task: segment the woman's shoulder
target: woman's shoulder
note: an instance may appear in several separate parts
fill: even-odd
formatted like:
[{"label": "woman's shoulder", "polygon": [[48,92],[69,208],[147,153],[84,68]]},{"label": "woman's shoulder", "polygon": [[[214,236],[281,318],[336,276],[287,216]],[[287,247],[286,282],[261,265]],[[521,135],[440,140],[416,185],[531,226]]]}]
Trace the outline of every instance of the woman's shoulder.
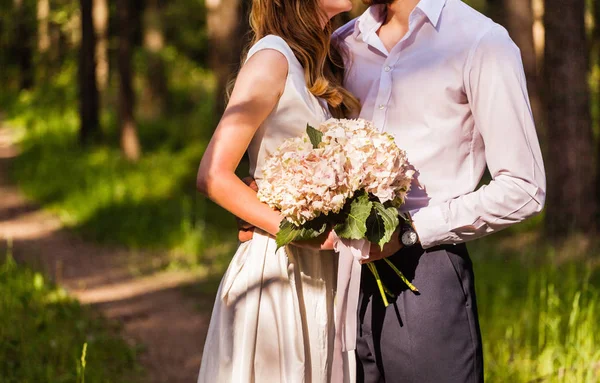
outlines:
[{"label": "woman's shoulder", "polygon": [[293,51],[288,44],[282,37],[275,35],[268,35],[263,37],[254,44],[252,46],[248,52],[247,56],[246,61],[250,59],[252,56],[260,51],[268,49],[274,50],[280,52],[287,59],[290,66],[294,65],[295,66],[299,64],[298,60],[297,60]]}]

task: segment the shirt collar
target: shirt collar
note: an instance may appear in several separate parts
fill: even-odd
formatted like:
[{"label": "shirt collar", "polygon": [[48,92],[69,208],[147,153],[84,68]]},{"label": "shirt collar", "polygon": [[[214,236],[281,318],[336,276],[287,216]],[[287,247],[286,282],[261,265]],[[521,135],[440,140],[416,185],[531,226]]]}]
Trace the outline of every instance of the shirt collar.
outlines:
[{"label": "shirt collar", "polygon": [[358,37],[359,35],[366,36],[373,32],[377,31],[384,21],[383,17],[384,13],[385,5],[372,5],[357,19],[354,31],[354,37]]},{"label": "shirt collar", "polygon": [[434,27],[437,27],[441,14],[447,0],[421,0],[417,6],[427,17]]},{"label": "shirt collar", "polygon": [[[385,5],[372,5],[357,19],[357,27],[354,31],[354,37],[358,37],[359,35],[366,36],[372,32],[376,32],[383,23],[384,21],[384,15]],[[441,14],[447,0],[421,0],[416,7],[425,14],[434,27],[437,27]]]}]

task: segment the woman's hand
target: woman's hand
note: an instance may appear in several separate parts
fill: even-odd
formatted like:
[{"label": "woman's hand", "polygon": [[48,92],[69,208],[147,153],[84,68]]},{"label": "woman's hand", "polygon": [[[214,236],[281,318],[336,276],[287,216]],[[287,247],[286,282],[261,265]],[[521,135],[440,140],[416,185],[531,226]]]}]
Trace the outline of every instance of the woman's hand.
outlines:
[{"label": "woman's hand", "polygon": [[335,236],[334,232],[331,228],[324,233],[318,237],[310,240],[305,240],[294,242],[292,242],[292,245],[302,248],[314,250],[319,250],[323,251],[328,250],[334,250]]},{"label": "woman's hand", "polygon": [[[253,237],[255,226],[254,226],[240,218],[236,217],[236,219],[238,230],[238,240],[243,243],[251,240]],[[255,192],[258,192],[258,187],[256,181],[251,176],[247,176],[242,179],[243,182]]]},{"label": "woman's hand", "polygon": [[[295,242],[292,245],[313,250],[333,250],[335,238],[333,234],[333,230],[328,231],[315,239]],[[246,242],[252,239],[255,227],[242,219],[236,218],[238,229],[238,238],[241,243]],[[255,180],[252,177],[248,176],[241,180],[251,189],[255,192],[258,192],[258,187]]]}]

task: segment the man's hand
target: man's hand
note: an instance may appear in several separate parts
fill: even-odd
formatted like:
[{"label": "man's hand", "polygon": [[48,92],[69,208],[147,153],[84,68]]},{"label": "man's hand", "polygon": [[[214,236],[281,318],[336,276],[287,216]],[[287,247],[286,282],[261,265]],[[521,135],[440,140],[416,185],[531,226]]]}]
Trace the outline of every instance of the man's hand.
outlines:
[{"label": "man's hand", "polygon": [[372,243],[370,249],[369,258],[361,260],[361,264],[373,262],[381,259],[386,258],[394,254],[403,248],[403,245],[401,244],[399,236],[400,228],[398,228],[392,235],[391,241],[384,245],[383,251],[377,244]]},{"label": "man's hand", "polygon": [[334,250],[335,236],[333,230],[329,230],[324,233],[318,237],[310,240],[305,240],[296,242],[292,242],[292,244],[298,247],[305,248],[313,250],[322,250],[320,251],[329,250]]},{"label": "man's hand", "polygon": [[[253,237],[254,226],[243,220],[236,217],[238,229],[238,238],[241,243],[246,242],[252,239]],[[243,182],[253,190],[258,193],[258,187],[255,181],[252,177],[249,176],[242,179]]]}]

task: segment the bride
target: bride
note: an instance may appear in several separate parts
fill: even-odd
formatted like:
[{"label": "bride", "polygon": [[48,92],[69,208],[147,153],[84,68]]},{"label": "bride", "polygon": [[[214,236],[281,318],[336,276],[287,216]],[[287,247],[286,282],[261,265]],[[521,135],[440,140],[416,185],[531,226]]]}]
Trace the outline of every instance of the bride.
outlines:
[{"label": "bride", "polygon": [[240,245],[219,287],[204,350],[198,383],[293,382],[325,383],[331,380],[334,342],[333,313],[337,259],[333,250],[333,236],[331,232],[310,243],[297,244],[276,250],[275,236],[283,216],[258,200],[255,192],[238,178],[234,172],[245,151],[249,153],[250,173],[260,186],[262,164],[285,139],[303,134],[307,123],[315,126],[332,116],[341,117],[358,110],[359,102],[341,86],[344,70],[340,52],[330,46],[332,28],[329,21],[334,15],[352,9],[352,0],[253,0],[251,14],[253,42],[238,76],[227,107],[201,161],[197,181],[199,190],[225,209],[256,227],[253,239]]}]

